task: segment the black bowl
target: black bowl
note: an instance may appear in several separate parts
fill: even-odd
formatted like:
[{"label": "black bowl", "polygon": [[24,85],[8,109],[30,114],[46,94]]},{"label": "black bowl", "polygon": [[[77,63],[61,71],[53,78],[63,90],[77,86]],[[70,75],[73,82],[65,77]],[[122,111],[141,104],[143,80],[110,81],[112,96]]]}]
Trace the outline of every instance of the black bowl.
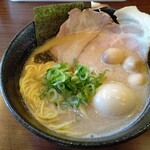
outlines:
[{"label": "black bowl", "polygon": [[115,144],[123,142],[132,139],[146,131],[150,126],[150,104],[148,104],[143,112],[135,122],[123,131],[120,132],[112,136],[110,136],[103,138],[96,138],[84,139],[74,138],[62,135],[49,130],[37,121],[29,112],[23,102],[21,95],[19,91],[19,80],[21,72],[22,69],[24,64],[28,57],[34,49],[36,46],[36,40],[35,35],[34,22],[32,22],[29,24],[21,31],[16,35],[5,52],[3,56],[1,61],[0,74],[0,79],[1,91],[4,101],[8,108],[17,120],[30,131],[43,138],[61,145],[65,146],[78,147],[82,148],[84,147],[88,148],[93,147],[98,147]]}]

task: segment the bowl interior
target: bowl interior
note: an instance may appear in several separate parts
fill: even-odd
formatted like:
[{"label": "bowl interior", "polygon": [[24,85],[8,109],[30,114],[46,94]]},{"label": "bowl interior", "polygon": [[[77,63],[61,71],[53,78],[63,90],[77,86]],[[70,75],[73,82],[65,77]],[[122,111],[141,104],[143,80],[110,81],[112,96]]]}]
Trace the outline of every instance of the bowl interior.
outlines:
[{"label": "bowl interior", "polygon": [[36,46],[36,40],[35,35],[34,22],[29,23],[24,29],[17,34],[12,41],[3,56],[0,70],[1,90],[3,98],[7,106],[11,112],[21,124],[22,124],[28,129],[32,132],[39,136],[51,141],[58,143],[62,145],[77,147],[92,147],[101,146],[119,143],[133,138],[142,133],[148,129],[150,124],[150,104],[149,106],[148,104],[143,113],[136,122],[134,122],[131,126],[119,133],[115,135],[103,138],[84,139],[74,138],[58,134],[50,130],[49,130],[37,121],[30,113],[27,109],[23,102],[23,100],[19,91],[19,80],[22,68],[23,68],[24,64],[28,57],[34,49]]}]

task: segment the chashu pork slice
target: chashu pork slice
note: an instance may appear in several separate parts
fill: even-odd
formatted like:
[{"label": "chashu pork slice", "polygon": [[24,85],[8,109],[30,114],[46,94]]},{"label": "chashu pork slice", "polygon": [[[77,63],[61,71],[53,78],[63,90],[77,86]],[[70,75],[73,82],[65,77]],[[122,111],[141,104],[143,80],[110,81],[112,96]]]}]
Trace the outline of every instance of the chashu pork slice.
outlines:
[{"label": "chashu pork slice", "polygon": [[125,52],[126,50],[133,51],[139,51],[146,48],[145,46],[139,38],[135,35],[129,33],[125,34],[123,32],[121,33],[116,34],[109,32],[109,35],[108,32],[102,32],[104,33],[99,33],[99,35],[94,39],[84,48],[83,52],[79,55],[78,60],[79,63],[86,66],[93,68],[95,73],[99,73],[105,70],[110,70],[110,68],[114,68],[115,71],[115,65],[107,65],[103,62],[102,57],[105,52],[106,51],[111,48],[117,48]]},{"label": "chashu pork slice", "polygon": [[141,49],[137,52],[142,56],[144,60],[147,60],[147,57],[150,45],[150,15],[140,11],[138,9],[136,6],[126,6],[128,7],[124,7],[116,11],[115,14],[119,23],[119,25],[121,29],[124,33],[131,33],[137,36],[139,40],[142,45],[143,49]]},{"label": "chashu pork slice", "polygon": [[67,38],[67,40],[63,43],[54,47],[50,50],[51,53],[59,63],[62,62],[66,62],[72,64],[75,58],[76,60],[82,52],[85,47],[94,39],[95,39],[97,35],[105,30],[109,30],[106,28],[110,28],[113,24],[115,26],[116,22],[115,24],[112,19],[107,13],[103,12],[98,12],[94,11],[91,9],[85,9],[82,11],[76,8],[69,12],[69,16],[68,20],[61,25],[59,33],[57,34],[57,38],[60,38],[61,41],[63,38]]},{"label": "chashu pork slice", "polygon": [[[118,25],[110,25],[111,27],[106,29],[99,33],[99,35],[86,46],[83,51],[78,58],[78,62],[81,64],[91,67],[96,71],[94,72],[100,72],[104,69],[103,65],[104,65],[101,61],[101,56],[104,52],[110,48],[118,48],[123,50],[126,49],[137,52],[142,57],[145,62],[147,61],[147,55],[149,50],[150,42],[150,27],[146,23],[150,24],[150,15],[140,12],[136,7],[132,6],[130,7],[126,7],[116,11],[115,14],[119,23]],[[115,65],[111,66],[115,71]],[[107,65],[108,69],[109,71],[109,65]]]},{"label": "chashu pork slice", "polygon": [[69,18],[62,24],[59,31],[57,35],[57,37],[66,35],[72,33],[80,32],[85,31],[101,31],[108,27],[106,26],[110,24],[113,22],[113,21],[111,17],[106,13],[101,11],[102,12],[98,12],[91,9],[84,9],[82,12],[80,9],[74,8],[76,9],[72,9],[68,14],[69,14]]},{"label": "chashu pork slice", "polygon": [[[57,62],[60,63],[64,62],[67,63],[71,64],[73,63],[75,59],[77,59],[82,52],[85,47],[97,36],[99,32],[81,32],[77,33],[71,34],[57,38],[56,39],[58,40],[58,44],[51,49],[50,52],[54,57]],[[65,42],[62,42],[63,41]]]}]

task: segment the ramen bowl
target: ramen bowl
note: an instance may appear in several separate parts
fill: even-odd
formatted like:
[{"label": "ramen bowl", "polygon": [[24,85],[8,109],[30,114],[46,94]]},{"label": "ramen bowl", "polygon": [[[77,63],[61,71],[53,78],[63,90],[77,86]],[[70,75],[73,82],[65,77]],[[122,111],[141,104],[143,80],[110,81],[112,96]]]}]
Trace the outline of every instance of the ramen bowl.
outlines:
[{"label": "ramen bowl", "polygon": [[99,147],[111,145],[121,143],[127,141],[136,137],[144,132],[149,129],[150,123],[150,104],[148,103],[144,110],[137,120],[133,122],[130,126],[119,132],[110,136],[93,138],[84,138],[72,137],[60,134],[48,129],[37,121],[30,113],[26,107],[23,101],[19,88],[19,81],[22,69],[27,59],[31,53],[37,46],[36,42],[34,22],[31,22],[22,30],[17,34],[11,42],[4,54],[1,61],[0,72],[0,83],[2,96],[5,103],[8,108],[15,118],[25,127],[30,131],[36,135],[42,138],[55,143],[65,146],[82,148],[87,147],[85,148]]}]

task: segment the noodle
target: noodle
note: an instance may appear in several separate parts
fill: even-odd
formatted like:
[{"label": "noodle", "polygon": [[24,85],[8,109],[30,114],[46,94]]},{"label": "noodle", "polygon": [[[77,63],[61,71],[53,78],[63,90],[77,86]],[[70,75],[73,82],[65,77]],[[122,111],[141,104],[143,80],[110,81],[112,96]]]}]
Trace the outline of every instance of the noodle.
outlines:
[{"label": "noodle", "polygon": [[[74,135],[78,133],[75,133],[71,132],[71,124],[75,121],[73,120],[69,120],[64,123],[65,122],[60,123],[60,114],[61,114],[65,113],[61,110],[60,112],[60,109],[56,109],[54,105],[53,107],[47,100],[43,99],[41,100],[39,96],[40,93],[42,88],[42,84],[41,82],[46,70],[54,64],[54,62],[47,62],[49,63],[41,64],[30,64],[25,67],[23,75],[21,78],[19,83],[20,87],[20,91],[27,106],[32,110],[31,113],[41,122],[48,122],[48,127],[49,127],[57,132],[59,132]],[[56,97],[56,94],[53,95]],[[51,99],[56,99],[54,98],[53,98]]]}]

